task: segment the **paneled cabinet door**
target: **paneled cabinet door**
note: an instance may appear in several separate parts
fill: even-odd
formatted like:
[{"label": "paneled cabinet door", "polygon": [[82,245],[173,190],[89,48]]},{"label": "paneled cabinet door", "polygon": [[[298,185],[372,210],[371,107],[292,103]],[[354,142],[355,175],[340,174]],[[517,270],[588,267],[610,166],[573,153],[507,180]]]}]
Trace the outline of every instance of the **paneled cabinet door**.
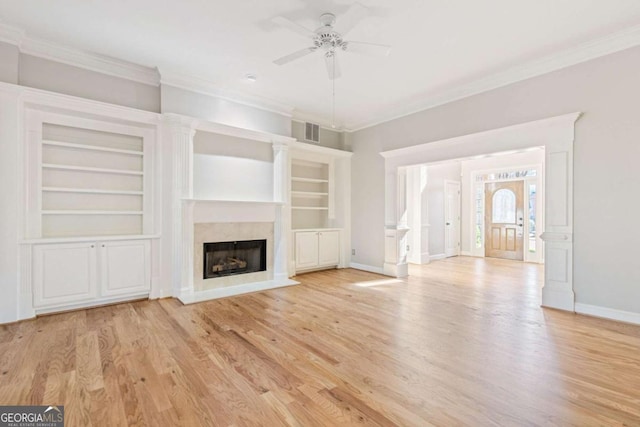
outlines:
[{"label": "paneled cabinet door", "polygon": [[33,278],[34,306],[39,307],[78,302],[94,299],[97,295],[96,243],[68,243],[33,246]]},{"label": "paneled cabinet door", "polygon": [[150,288],[150,242],[145,240],[135,240],[131,241],[115,241],[98,243],[101,256],[101,295],[106,296],[115,296],[123,294],[130,294],[136,292],[148,292]]},{"label": "paneled cabinet door", "polygon": [[319,246],[318,263],[320,266],[333,265],[339,264],[340,258],[340,240],[339,231],[321,231],[319,234]]},{"label": "paneled cabinet door", "polygon": [[318,232],[295,232],[295,261],[297,269],[311,268],[318,265],[318,251],[319,247],[318,240]]}]

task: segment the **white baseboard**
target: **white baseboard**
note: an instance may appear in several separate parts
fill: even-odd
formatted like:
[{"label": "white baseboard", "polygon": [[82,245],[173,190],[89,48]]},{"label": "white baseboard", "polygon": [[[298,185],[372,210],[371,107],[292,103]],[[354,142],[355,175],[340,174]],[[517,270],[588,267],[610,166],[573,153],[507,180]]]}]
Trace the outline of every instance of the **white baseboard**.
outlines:
[{"label": "white baseboard", "polygon": [[443,254],[430,255],[429,260],[430,258],[430,261],[445,259],[446,258],[446,254],[442,253]]},{"label": "white baseboard", "polygon": [[286,280],[273,280],[243,284],[239,285],[199,291],[195,291],[191,293],[181,293],[177,298],[184,304],[188,304],[232,296],[253,292],[261,291],[300,284],[298,282],[287,278]]},{"label": "white baseboard", "polygon": [[462,256],[473,256],[472,252],[468,251],[461,251],[460,254]]},{"label": "white baseboard", "polygon": [[35,308],[35,314],[38,315],[56,313],[81,309],[86,309],[104,306],[113,304],[130,302],[138,300],[149,299],[149,292],[144,292],[122,296],[117,296],[98,299],[92,301],[88,301],[66,304],[61,304],[54,307],[40,308]]},{"label": "white baseboard", "polygon": [[379,274],[384,274],[383,272],[383,268],[381,267],[377,267],[363,264],[355,263],[351,262],[349,265],[351,269],[352,268],[359,270],[366,271]]},{"label": "white baseboard", "polygon": [[575,303],[575,311],[578,313],[603,318],[640,325],[640,313],[631,312],[586,304],[580,303]]}]

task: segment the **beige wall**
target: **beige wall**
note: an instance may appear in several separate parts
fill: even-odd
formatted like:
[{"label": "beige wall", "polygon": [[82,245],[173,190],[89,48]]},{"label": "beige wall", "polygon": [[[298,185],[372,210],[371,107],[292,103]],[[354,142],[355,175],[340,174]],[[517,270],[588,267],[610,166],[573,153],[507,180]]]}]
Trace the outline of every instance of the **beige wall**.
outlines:
[{"label": "beige wall", "polygon": [[577,302],[640,313],[640,265],[637,261],[636,245],[640,238],[640,229],[636,225],[640,204],[637,200],[638,164],[640,157],[640,78],[640,48],[633,48],[538,77],[417,113],[347,135],[347,143],[354,152],[352,172],[352,243],[358,255],[352,258],[353,262],[381,267],[384,259],[384,162],[379,153],[383,151],[580,111],[584,113],[576,125],[574,168],[574,285]]},{"label": "beige wall", "polygon": [[17,46],[1,42],[0,43],[0,81],[13,84],[18,84],[19,56],[19,52]]},{"label": "beige wall", "polygon": [[161,85],[162,113],[177,113],[238,127],[262,131],[287,136],[291,136],[291,117],[286,115],[264,110],[195,92],[167,85]]},{"label": "beige wall", "polygon": [[20,53],[19,74],[19,84],[21,85],[114,104],[155,112],[160,112],[160,92],[159,87],[136,82],[80,68],[49,60]]}]

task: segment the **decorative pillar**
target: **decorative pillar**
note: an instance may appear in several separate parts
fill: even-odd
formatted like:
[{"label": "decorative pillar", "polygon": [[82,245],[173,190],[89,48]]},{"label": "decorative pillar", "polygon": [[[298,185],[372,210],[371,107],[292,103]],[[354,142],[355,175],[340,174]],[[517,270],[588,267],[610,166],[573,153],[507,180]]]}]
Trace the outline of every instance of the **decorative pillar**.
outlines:
[{"label": "decorative pillar", "polygon": [[407,233],[409,230],[407,222],[406,181],[406,168],[391,167],[387,166],[385,188],[385,259],[383,269],[384,274],[395,277],[404,277],[408,276],[407,254]]},{"label": "decorative pillar", "polygon": [[189,118],[175,114],[164,114],[163,138],[165,154],[165,167],[171,174],[165,185],[165,193],[168,199],[163,203],[165,215],[163,219],[163,246],[164,258],[167,269],[164,274],[171,279],[167,287],[171,289],[171,294],[179,298],[184,295],[193,294],[193,220],[192,216],[193,204],[191,200],[193,196],[193,140],[197,123],[194,119]]},{"label": "decorative pillar", "polygon": [[290,177],[290,168],[289,147],[286,142],[275,140],[272,143],[274,158],[273,164],[274,170],[273,178],[274,186],[274,201],[278,203],[275,207],[274,240],[274,280],[278,281],[287,280],[289,276],[289,237],[291,233],[291,225],[289,199]]},{"label": "decorative pillar", "polygon": [[428,200],[426,188],[427,182],[427,167],[422,165],[407,168],[407,208],[409,212],[408,216],[409,220],[408,225],[410,229],[408,240],[409,249],[408,254],[408,261],[415,264],[425,264],[429,263],[430,259],[428,244],[429,225],[428,220]]},{"label": "decorative pillar", "polygon": [[578,113],[566,119],[553,124],[548,131],[551,136],[545,143],[545,230],[540,237],[544,241],[545,277],[544,285],[542,289],[542,306],[571,311],[575,310],[575,297],[573,289],[573,150],[575,122],[579,117]]}]

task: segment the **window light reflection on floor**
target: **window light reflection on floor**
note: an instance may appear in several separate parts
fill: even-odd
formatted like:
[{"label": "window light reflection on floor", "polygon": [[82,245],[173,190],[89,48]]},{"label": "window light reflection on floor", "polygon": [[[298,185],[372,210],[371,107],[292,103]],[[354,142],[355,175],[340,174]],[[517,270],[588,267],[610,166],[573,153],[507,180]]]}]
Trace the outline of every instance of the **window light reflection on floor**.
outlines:
[{"label": "window light reflection on floor", "polygon": [[386,285],[390,285],[404,283],[403,281],[396,279],[384,279],[382,280],[376,280],[363,282],[359,282],[355,283],[356,286],[363,287],[373,287]]}]

